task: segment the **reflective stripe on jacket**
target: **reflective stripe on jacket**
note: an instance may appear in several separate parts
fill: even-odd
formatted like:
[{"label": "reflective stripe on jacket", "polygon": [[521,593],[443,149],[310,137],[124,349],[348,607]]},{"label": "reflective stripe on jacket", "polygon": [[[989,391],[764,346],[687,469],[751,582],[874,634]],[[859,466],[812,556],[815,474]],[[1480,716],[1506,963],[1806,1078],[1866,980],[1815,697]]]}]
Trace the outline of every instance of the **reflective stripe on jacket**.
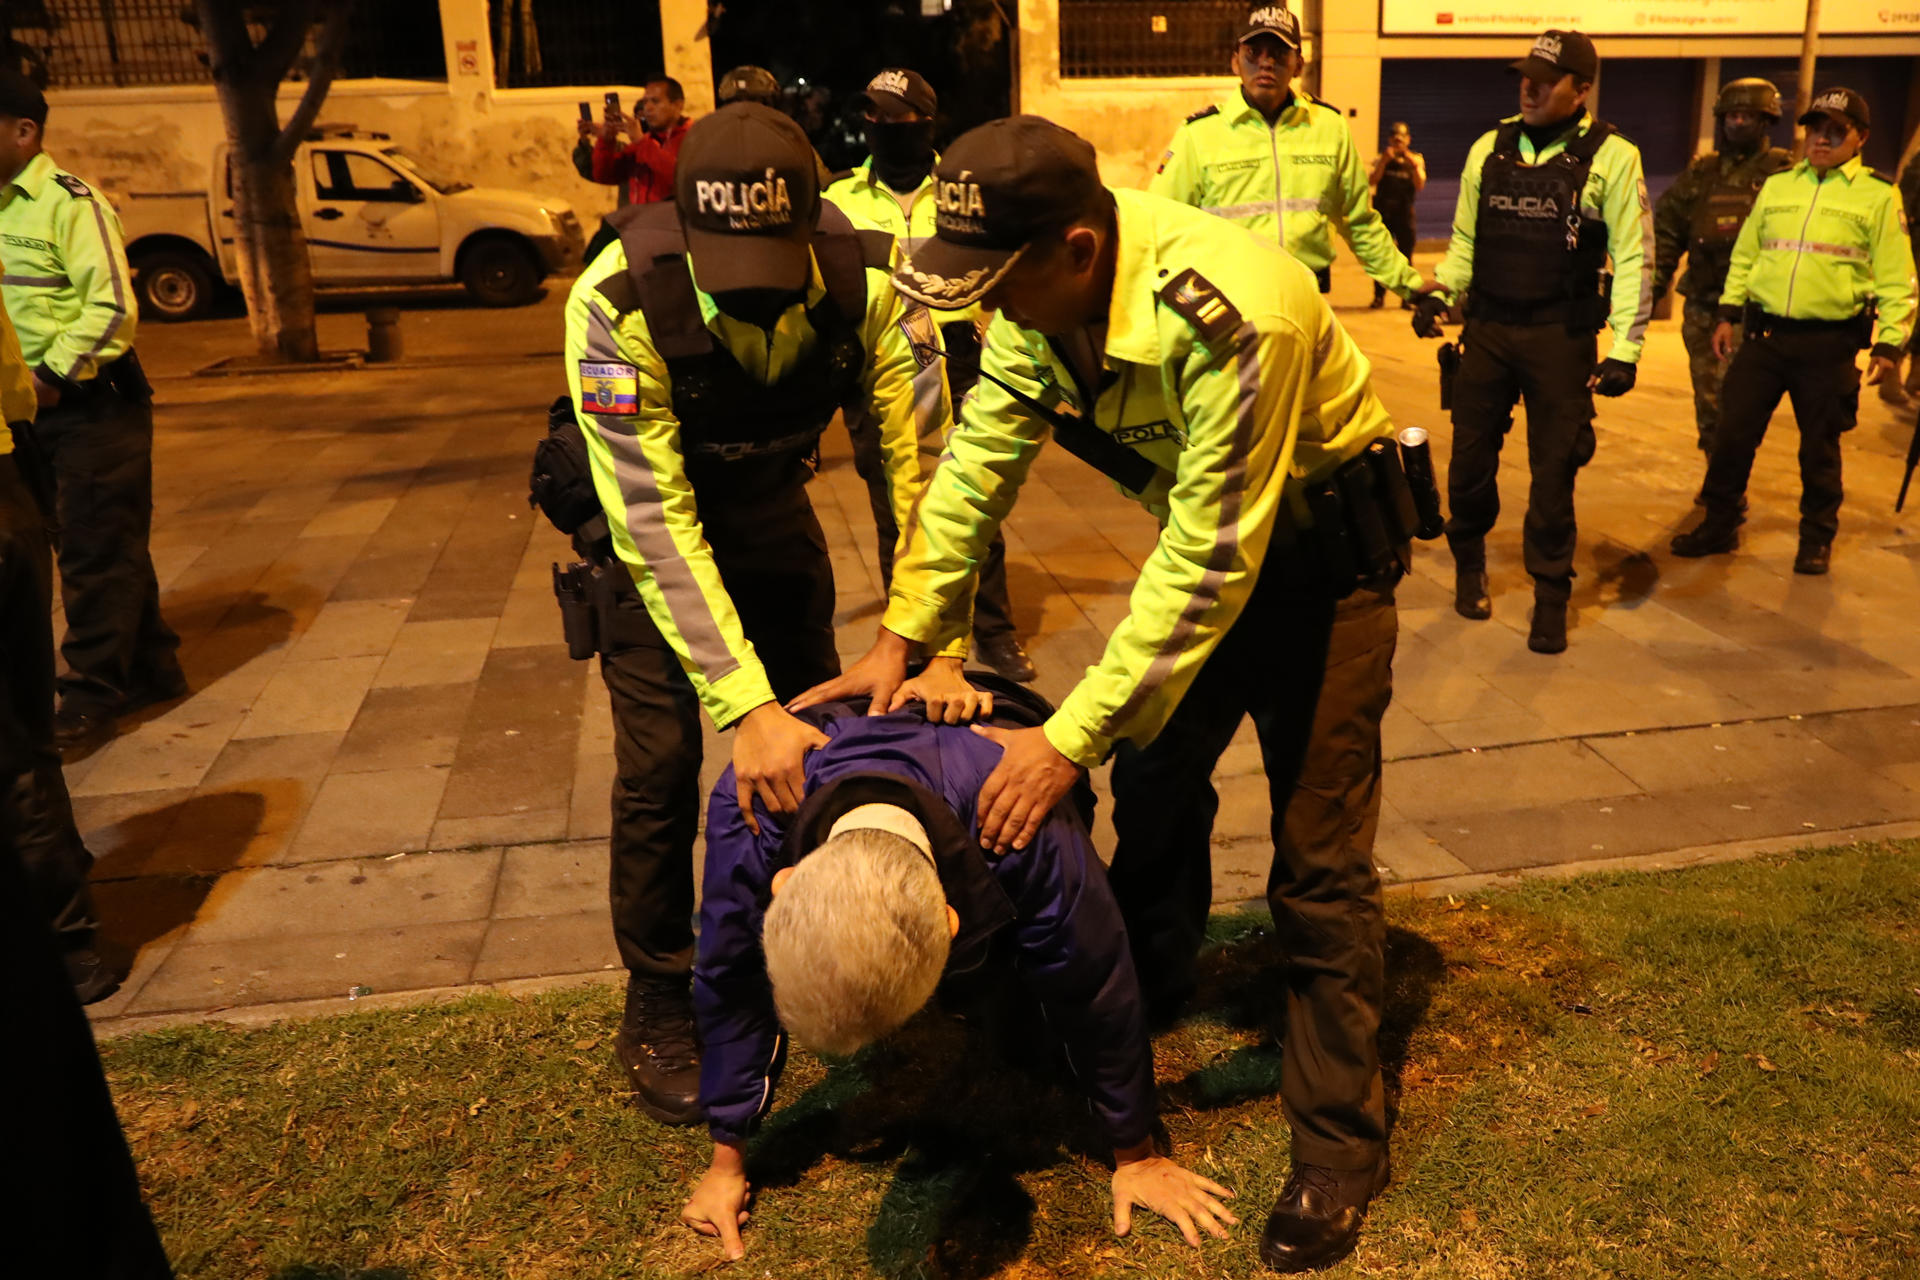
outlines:
[{"label": "reflective stripe on jacket", "polygon": [[[1613,279],[1609,322],[1613,342],[1607,356],[1626,363],[1637,363],[1652,310],[1655,254],[1654,230],[1639,150],[1616,132],[1595,153],[1581,201],[1585,213],[1606,223]],[[1480,200],[1481,172],[1494,147],[1496,131],[1489,130],[1470,149],[1463,171],[1449,249],[1435,276],[1455,297],[1471,287],[1474,267],[1474,238]],[[1539,164],[1561,153],[1570,139],[1587,133],[1594,121],[1586,115],[1576,127],[1537,152],[1524,133],[1519,142],[1520,155],[1525,163]]]},{"label": "reflective stripe on jacket", "polygon": [[[1149,194],[1117,189],[1118,259],[1096,397],[1089,395],[1048,340],[996,314],[983,355],[983,370],[1041,403],[1079,414],[1158,466],[1162,477],[1132,496],[1161,519],[1162,531],[1133,591],[1131,611],[1109,637],[1105,651],[1044,727],[1053,746],[1076,763],[1094,765],[1123,737],[1144,743],[1157,734],[1250,595],[1278,526],[1308,523],[1303,487],[1391,431],[1390,418],[1370,387],[1370,363],[1333,317],[1308,269],[1276,246],[1208,215]],[[964,591],[1050,433],[1048,424],[983,375],[923,496],[895,576],[883,626],[911,640],[944,643],[943,614]],[[1191,268],[1238,310],[1239,323],[1211,341],[1163,294]]]},{"label": "reflective stripe on jacket", "polygon": [[1844,320],[1857,314],[1872,300],[1878,309],[1873,345],[1879,348],[1903,349],[1911,334],[1915,307],[1915,265],[1901,198],[1894,185],[1865,167],[1858,156],[1822,176],[1805,160],[1767,180],[1737,239],[1721,302],[1724,316],[1734,314],[1750,300],[1770,314],[1790,319]]},{"label": "reflective stripe on jacket", "polygon": [[1190,119],[1176,132],[1147,190],[1215,214],[1277,240],[1284,225],[1284,247],[1314,271],[1328,267],[1336,254],[1330,232],[1337,228],[1371,277],[1402,296],[1420,287],[1422,279],[1396,245],[1372,204],[1367,176],[1344,118],[1331,106],[1296,94],[1272,125],[1237,91],[1213,110]]}]

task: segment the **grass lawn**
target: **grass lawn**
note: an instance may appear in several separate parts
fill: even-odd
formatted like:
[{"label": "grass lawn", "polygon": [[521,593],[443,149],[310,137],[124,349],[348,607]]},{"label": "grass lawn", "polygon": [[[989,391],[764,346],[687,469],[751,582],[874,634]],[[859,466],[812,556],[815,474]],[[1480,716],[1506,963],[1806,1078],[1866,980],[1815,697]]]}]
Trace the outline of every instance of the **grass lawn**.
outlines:
[{"label": "grass lawn", "polygon": [[[1238,1191],[1242,1223],[1230,1241],[1190,1251],[1164,1222],[1138,1215],[1132,1239],[1110,1236],[1107,1185],[1081,1103],[981,1045],[1009,1037],[933,1016],[833,1072],[798,1054],[752,1156],[762,1188],[743,1263],[730,1268],[674,1218],[707,1158],[702,1132],[661,1128],[622,1102],[610,1058],[617,995],[603,987],[238,1030],[204,1026],[112,1040],[102,1050],[154,1210],[182,1277],[579,1279],[728,1273],[761,1277],[1187,1277],[1256,1275],[1258,1229],[1287,1169],[1271,1024],[1279,998],[1264,915],[1220,916],[1198,1014],[1155,1044],[1163,1104],[1178,1155]],[[1330,1275],[1469,1277],[1915,1277],[1920,1265],[1920,843],[1853,847],[1675,873],[1536,883],[1464,901],[1393,900],[1386,1033],[1395,1182],[1375,1208],[1358,1253]]]}]

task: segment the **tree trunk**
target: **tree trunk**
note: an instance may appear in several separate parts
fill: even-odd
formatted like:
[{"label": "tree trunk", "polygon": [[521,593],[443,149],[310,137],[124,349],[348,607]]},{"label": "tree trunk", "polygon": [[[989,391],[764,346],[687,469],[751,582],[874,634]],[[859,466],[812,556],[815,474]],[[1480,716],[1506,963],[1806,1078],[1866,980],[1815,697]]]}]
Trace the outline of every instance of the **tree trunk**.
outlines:
[{"label": "tree trunk", "polygon": [[[313,283],[308,248],[299,214],[294,166],[299,144],[315,118],[341,62],[351,0],[283,0],[264,39],[256,46],[248,32],[242,0],[197,0],[227,134],[237,268],[256,348],[262,357],[293,363],[318,360]],[[277,103],[278,86],[305,45],[317,11],[324,13],[303,99],[282,128]]]}]

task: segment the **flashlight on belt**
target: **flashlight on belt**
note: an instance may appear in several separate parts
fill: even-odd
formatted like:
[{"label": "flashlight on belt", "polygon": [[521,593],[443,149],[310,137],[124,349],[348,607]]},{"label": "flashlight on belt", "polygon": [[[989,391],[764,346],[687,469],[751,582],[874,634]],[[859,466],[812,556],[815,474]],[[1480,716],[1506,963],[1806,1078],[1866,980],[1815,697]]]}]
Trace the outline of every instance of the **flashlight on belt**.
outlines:
[{"label": "flashlight on belt", "polygon": [[1445,522],[1431,455],[1428,431],[1418,427],[1408,427],[1399,431],[1397,437],[1401,466],[1411,493],[1418,521],[1415,536],[1422,540],[1438,538],[1444,530]]}]

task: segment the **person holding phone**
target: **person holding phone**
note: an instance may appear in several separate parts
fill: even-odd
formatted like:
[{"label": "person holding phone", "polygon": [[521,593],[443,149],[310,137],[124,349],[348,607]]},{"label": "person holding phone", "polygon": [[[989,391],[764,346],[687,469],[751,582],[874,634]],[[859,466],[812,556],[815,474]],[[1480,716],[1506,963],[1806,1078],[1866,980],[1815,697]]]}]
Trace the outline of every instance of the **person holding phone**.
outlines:
[{"label": "person holding phone", "polygon": [[684,112],[684,92],[678,80],[659,76],[647,82],[636,117],[622,113],[618,92],[606,93],[602,121],[594,123],[588,103],[581,103],[580,138],[574,157],[576,169],[590,181],[619,188],[619,206],[651,203],[673,199],[674,175],[681,142],[690,123]]}]

